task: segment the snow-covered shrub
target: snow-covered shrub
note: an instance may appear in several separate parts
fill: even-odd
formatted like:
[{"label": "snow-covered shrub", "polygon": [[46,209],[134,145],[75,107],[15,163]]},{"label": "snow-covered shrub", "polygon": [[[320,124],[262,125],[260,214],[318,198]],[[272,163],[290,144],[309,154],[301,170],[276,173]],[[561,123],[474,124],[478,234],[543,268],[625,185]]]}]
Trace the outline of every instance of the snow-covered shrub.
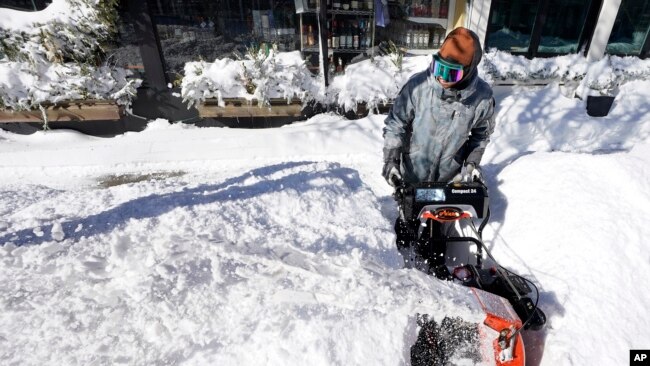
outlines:
[{"label": "snow-covered shrub", "polygon": [[55,63],[32,65],[27,62],[0,62],[0,75],[11,75],[11,77],[0,81],[0,99],[5,106],[15,110],[37,109],[39,105],[55,104],[63,101],[80,100],[98,100],[107,99],[116,100],[118,104],[127,104],[130,100],[134,93],[134,83],[126,81],[127,71],[120,68],[112,68],[107,66],[91,67],[71,63],[61,64]]},{"label": "snow-covered shrub", "polygon": [[[400,57],[398,53],[379,56],[348,65],[344,74],[334,76],[326,91],[321,78],[313,76],[307,69],[298,51],[285,53],[271,52],[267,55],[257,49],[250,52],[242,60],[218,59],[211,63],[201,61],[186,63],[182,86],[182,97],[190,106],[215,97],[223,106],[223,98],[242,98],[259,101],[261,105],[266,105],[271,98],[299,98],[304,101],[314,100],[327,104],[335,104],[347,111],[356,111],[358,104],[365,103],[369,111],[394,99],[408,79],[416,73],[427,69],[431,61],[431,56]],[[572,54],[550,58],[536,58],[531,60],[500,51],[492,50],[485,54],[479,66],[479,75],[491,84],[501,81],[542,84],[554,82],[571,85],[572,90],[584,97],[585,93],[613,94],[620,85],[632,80],[650,80],[650,60],[642,60],[636,57],[625,57],[607,56],[598,62],[590,62],[582,55]]]},{"label": "snow-covered shrub", "polygon": [[402,59],[401,69],[397,66],[395,55],[379,56],[349,65],[345,70],[345,74],[334,77],[327,91],[327,102],[340,105],[346,111],[356,111],[358,104],[365,103],[368,110],[372,110],[394,99],[408,79],[416,73],[425,70],[431,61],[431,56],[406,57]]},{"label": "snow-covered shrub", "polygon": [[578,93],[582,95],[589,90],[602,94],[612,94],[621,85],[632,80],[650,80],[650,60],[642,60],[636,57],[622,57],[606,55],[603,59],[593,62],[588,61],[586,57],[579,54],[572,54],[550,58],[535,58],[531,60],[502,51],[492,49],[485,54],[479,68],[479,74],[487,81],[492,84],[499,81],[530,83],[545,83],[554,82],[575,84]]},{"label": "snow-covered shrub", "polygon": [[104,45],[115,35],[116,7],[119,0],[54,0],[46,9],[36,12],[26,12],[0,8],[0,107],[14,110],[35,109],[44,104],[74,99],[112,99],[121,104],[128,104],[136,89],[141,80],[126,80],[130,72],[123,69],[107,65],[100,66],[104,57]]},{"label": "snow-covered shrub", "polygon": [[48,9],[36,13],[44,13],[34,17],[32,12],[12,12],[14,16],[21,17],[22,21],[0,23],[0,53],[9,61],[26,61],[31,63],[56,62],[92,63],[102,59],[103,53],[102,45],[112,38],[115,32],[115,25],[117,0],[54,0]]},{"label": "snow-covered shrub", "polygon": [[279,53],[271,49],[268,54],[263,50],[255,48],[250,50],[242,60],[235,60],[227,58],[218,59],[211,63],[202,61],[186,63],[182,85],[181,95],[189,107],[210,98],[217,98],[219,105],[224,105],[223,98],[243,98],[251,101],[256,100],[260,106],[269,105],[271,99],[278,98],[286,99],[288,103],[296,97],[304,102],[317,98],[321,94],[318,77],[313,76],[306,66],[299,51]]},{"label": "snow-covered shrub", "polygon": [[389,102],[398,92],[400,88],[400,71],[391,56],[382,56],[380,57],[375,57],[374,60],[366,60],[356,63],[348,65],[344,74],[335,76],[331,82],[328,89],[328,102],[336,104],[340,106],[346,111],[356,111],[358,104],[365,103],[369,110],[375,109],[379,105]]}]

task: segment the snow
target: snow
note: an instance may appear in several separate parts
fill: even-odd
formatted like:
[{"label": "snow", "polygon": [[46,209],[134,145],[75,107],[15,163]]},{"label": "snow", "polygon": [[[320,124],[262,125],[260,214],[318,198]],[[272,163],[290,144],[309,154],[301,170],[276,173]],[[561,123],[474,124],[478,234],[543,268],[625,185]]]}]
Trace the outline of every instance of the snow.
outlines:
[{"label": "snow", "polygon": [[[31,65],[25,62],[0,62],[0,107],[7,106],[15,110],[30,109],[38,105],[52,103],[57,103],[91,99],[97,100],[110,99],[122,105],[130,103],[131,99],[136,93],[136,89],[142,81],[126,79],[132,73],[126,69],[103,66],[87,69],[71,63],[63,64],[53,63],[49,64]],[[28,70],[33,67],[35,71]]]},{"label": "snow", "polygon": [[[156,120],[144,131],[104,139],[61,130],[22,135],[0,131],[0,278],[0,287],[0,363],[28,365],[53,364],[223,364],[322,365],[343,364],[408,365],[410,347],[417,337],[416,313],[428,313],[435,319],[448,315],[479,321],[466,288],[436,280],[418,271],[403,269],[391,227],[397,211],[389,187],[380,175],[383,115],[352,121],[333,114],[321,114],[307,121],[275,129],[246,130],[199,127]],[[492,218],[483,235],[498,261],[535,282],[541,290],[540,305],[549,318],[544,331],[524,333],[530,365],[593,365],[626,363],[630,349],[650,348],[650,319],[645,315],[650,305],[650,256],[645,248],[650,231],[645,219],[650,216],[650,134],[649,80],[638,80],[622,85],[608,117],[587,117],[582,101],[566,97],[558,84],[537,88],[497,87],[497,127],[482,164],[490,191]]]},{"label": "snow", "polygon": [[184,101],[188,102],[189,107],[208,98],[216,98],[221,106],[224,106],[223,97],[236,98],[243,98],[250,101],[259,101],[261,105],[269,103],[272,98],[283,98],[289,102],[293,99],[308,100],[314,99],[315,95],[323,94],[317,77],[314,77],[308,69],[299,51],[289,52],[278,52],[271,50],[268,55],[262,50],[251,49],[244,60],[238,61],[227,58],[219,59],[212,63],[202,61],[186,63],[181,92]]},{"label": "snow", "polygon": [[[400,65],[396,54],[375,57],[347,65],[344,73],[333,77],[326,89],[321,78],[310,73],[304,64],[299,52],[272,52],[268,58],[252,51],[244,61],[235,61],[228,58],[218,59],[213,62],[186,62],[182,86],[182,98],[190,106],[215,97],[222,106],[224,98],[243,98],[250,101],[257,100],[266,103],[272,98],[299,99],[304,102],[314,100],[326,104],[335,104],[347,111],[356,111],[358,104],[365,103],[367,108],[371,111],[395,98],[402,87],[411,76],[427,67],[431,61],[431,55],[405,57]],[[536,58],[531,60],[493,49],[485,53],[479,68],[479,75],[491,84],[535,84],[558,83],[564,86],[563,94],[570,97],[577,95],[584,101],[590,95],[617,95],[620,87],[630,82],[641,80],[650,80],[650,61],[632,57],[605,56],[602,60],[591,62],[579,54],[570,54],[553,58]],[[248,92],[246,88],[247,80],[252,80],[253,88]]]},{"label": "snow", "polygon": [[67,23],[73,21],[72,17],[73,15],[70,10],[70,4],[68,0],[52,0],[50,4],[44,9],[39,11],[29,11],[26,17],[24,11],[5,8],[0,8],[0,28],[13,31],[24,32],[29,32],[33,30],[34,24],[43,24],[51,22],[56,22]]},{"label": "snow", "polygon": [[73,0],[54,0],[48,7],[40,11],[31,12],[0,8],[0,37],[4,40],[0,46],[0,110],[38,110],[40,106],[80,100],[111,100],[121,105],[129,104],[142,80],[131,78],[131,71],[110,65],[112,61],[108,59],[105,65],[97,65],[96,54],[108,37],[108,25],[100,19],[98,9],[93,7],[97,2],[84,2]]}]

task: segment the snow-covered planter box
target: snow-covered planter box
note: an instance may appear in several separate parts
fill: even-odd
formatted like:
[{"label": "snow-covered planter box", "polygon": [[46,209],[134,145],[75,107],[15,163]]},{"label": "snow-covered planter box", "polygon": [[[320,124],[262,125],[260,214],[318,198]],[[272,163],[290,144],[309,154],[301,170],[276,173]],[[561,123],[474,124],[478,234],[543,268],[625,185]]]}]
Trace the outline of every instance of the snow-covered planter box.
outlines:
[{"label": "snow-covered planter box", "polygon": [[[234,116],[277,115],[286,113],[259,110],[273,108],[278,104],[301,104],[312,100],[345,112],[362,113],[390,105],[408,79],[416,73],[425,70],[430,65],[431,56],[406,57],[400,60],[396,54],[379,56],[349,65],[343,74],[333,77],[329,86],[325,91],[322,79],[311,74],[304,64],[299,52],[281,53],[272,53],[267,57],[259,52],[248,55],[246,60],[219,59],[211,63],[201,61],[186,63],[182,87],[182,96],[189,106],[197,105],[201,115],[207,117]],[[485,54],[479,68],[479,75],[490,84],[538,84],[561,83],[568,94],[574,93],[584,99],[589,95],[615,95],[619,86],[631,80],[650,80],[650,60],[641,60],[635,57],[624,57],[608,56],[597,62],[589,62],[583,55],[573,54],[551,58],[538,58],[531,60],[500,51],[492,50]],[[237,108],[247,109],[239,112]]]},{"label": "snow-covered planter box", "polygon": [[[429,56],[416,57],[405,60],[401,70],[390,56],[378,57],[348,66],[345,74],[335,76],[329,88],[325,90],[322,78],[311,74],[301,57],[300,52],[277,53],[272,52],[267,56],[259,52],[248,54],[246,60],[219,59],[211,63],[201,61],[186,63],[181,95],[189,107],[197,105],[201,116],[211,117],[226,116],[240,113],[240,115],[288,115],[297,114],[299,106],[311,101],[332,105],[338,105],[345,111],[356,111],[360,109],[375,110],[378,106],[390,103],[411,75],[426,68],[430,60]],[[246,110],[237,112],[238,107]],[[267,111],[260,111],[266,107]]]},{"label": "snow-covered planter box", "polygon": [[[31,116],[43,116],[43,110],[56,111],[50,120],[92,120],[96,114],[103,119],[119,119],[119,109],[128,104],[135,93],[140,80],[127,80],[130,70],[106,67],[87,68],[82,65],[68,64],[41,64],[35,67],[23,62],[0,62],[0,76],[0,91],[0,122],[34,121]],[[48,118],[54,112],[48,112]],[[76,106],[71,110],[70,105]]]},{"label": "snow-covered planter box", "polygon": [[637,80],[650,80],[650,60],[642,60],[637,57],[622,57],[606,55],[603,59],[592,62],[580,54],[572,54],[550,58],[537,58],[530,60],[522,56],[515,56],[503,51],[490,50],[484,56],[479,68],[479,74],[491,84],[511,83],[532,84],[547,84],[553,82],[571,86],[577,95],[583,99],[590,95],[615,95],[620,86],[630,81]]},{"label": "snow-covered planter box", "polygon": [[185,65],[185,73],[182,83],[181,95],[189,107],[197,105],[201,117],[234,116],[251,116],[286,115],[285,112],[293,113],[308,101],[316,99],[322,93],[318,78],[312,75],[298,51],[281,53],[272,50],[267,54],[262,51],[249,52],[245,60],[218,59],[211,63],[203,62],[190,62]]},{"label": "snow-covered planter box", "polygon": [[128,105],[142,80],[129,79],[130,71],[110,65],[98,65],[104,54],[102,44],[109,40],[114,29],[117,2],[113,0],[54,0],[47,8],[41,11],[29,12],[7,9],[0,9],[0,93],[0,121],[16,121],[21,118],[31,122],[38,114],[44,119],[52,117],[56,120],[80,120],[93,119],[94,114],[106,119],[118,119],[120,106]]}]

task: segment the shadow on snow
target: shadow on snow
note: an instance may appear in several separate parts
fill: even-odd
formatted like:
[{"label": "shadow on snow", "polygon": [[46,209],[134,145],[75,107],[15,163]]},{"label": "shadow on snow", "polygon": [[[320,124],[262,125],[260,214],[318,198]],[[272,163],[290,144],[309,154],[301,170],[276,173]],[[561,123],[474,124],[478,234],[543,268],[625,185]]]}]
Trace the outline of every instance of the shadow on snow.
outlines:
[{"label": "shadow on snow", "polygon": [[[64,222],[61,225],[66,239],[77,241],[83,237],[90,237],[109,232],[133,219],[144,219],[157,217],[180,207],[189,207],[217,202],[226,202],[252,198],[269,193],[292,189],[301,193],[324,188],[311,183],[316,179],[335,178],[342,180],[350,192],[356,192],[363,186],[357,171],[332,164],[326,170],[302,171],[291,172],[277,179],[270,178],[275,174],[280,174],[284,171],[299,167],[304,167],[315,164],[311,162],[289,162],[255,169],[236,177],[230,178],[218,184],[204,184],[197,187],[170,193],[150,195],[134,199],[97,214]],[[44,235],[38,236],[34,233],[35,228],[29,228],[0,236],[0,243],[11,243],[17,246],[30,245],[38,245],[55,239],[51,235],[53,224],[40,226]],[[260,177],[261,181],[249,184],[245,181],[253,177]]]}]

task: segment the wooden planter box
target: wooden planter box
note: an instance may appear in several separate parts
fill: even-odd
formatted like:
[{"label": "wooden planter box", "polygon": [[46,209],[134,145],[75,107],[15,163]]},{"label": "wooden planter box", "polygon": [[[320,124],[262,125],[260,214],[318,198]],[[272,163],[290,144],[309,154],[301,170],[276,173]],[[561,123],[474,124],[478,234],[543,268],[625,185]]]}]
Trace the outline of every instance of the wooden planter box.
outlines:
[{"label": "wooden planter box", "polygon": [[[120,120],[123,111],[122,107],[118,105],[113,101],[107,101],[86,100],[82,101],[72,101],[59,103],[55,105],[51,105],[45,106],[48,122],[69,121],[75,121],[112,120]],[[0,110],[0,123],[29,122],[44,122],[42,112],[38,109],[25,111]]]},{"label": "wooden planter box", "polygon": [[225,107],[219,107],[217,99],[209,99],[202,103],[197,107],[200,118],[211,118],[220,117],[224,118],[233,117],[300,117],[302,109],[302,102],[298,99],[293,99],[289,105],[286,99],[279,98],[270,100],[270,106],[259,106],[257,101],[250,102],[242,98],[224,98]]}]

